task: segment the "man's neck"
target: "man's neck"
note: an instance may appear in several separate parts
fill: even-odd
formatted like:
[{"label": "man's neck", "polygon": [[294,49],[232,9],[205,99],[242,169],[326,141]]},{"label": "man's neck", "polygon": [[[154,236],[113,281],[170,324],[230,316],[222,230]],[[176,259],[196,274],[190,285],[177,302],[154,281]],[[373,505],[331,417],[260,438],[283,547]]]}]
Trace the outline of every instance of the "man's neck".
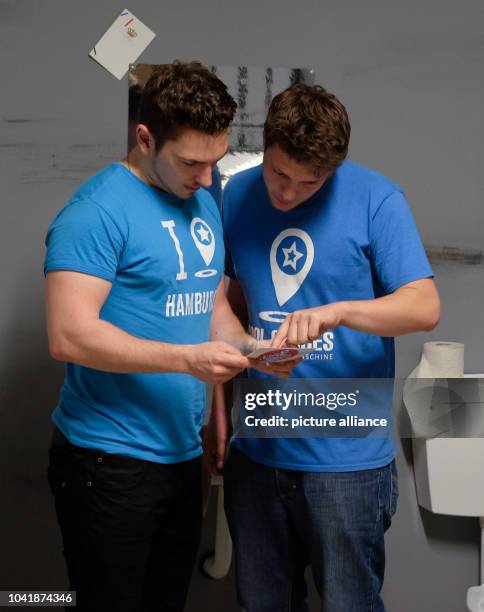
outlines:
[{"label": "man's neck", "polygon": [[147,184],[152,186],[156,186],[143,171],[141,154],[138,147],[136,146],[130,150],[126,156],[120,162],[133,174],[138,178]]},{"label": "man's neck", "polygon": [[146,184],[167,194],[174,195],[172,191],[164,184],[161,177],[156,173],[154,169],[151,170],[149,166],[146,162],[146,156],[143,155],[138,146],[135,147],[129,151],[125,158],[120,161],[129,171]]}]

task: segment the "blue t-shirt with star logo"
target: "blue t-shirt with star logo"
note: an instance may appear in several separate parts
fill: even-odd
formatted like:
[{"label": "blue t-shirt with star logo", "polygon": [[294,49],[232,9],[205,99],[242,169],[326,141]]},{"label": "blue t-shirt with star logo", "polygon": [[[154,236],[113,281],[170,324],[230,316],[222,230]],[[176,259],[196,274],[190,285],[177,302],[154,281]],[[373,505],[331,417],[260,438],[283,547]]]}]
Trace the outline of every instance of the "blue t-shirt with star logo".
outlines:
[{"label": "blue t-shirt with star logo", "polygon": [[[295,209],[283,212],[272,207],[263,178],[262,165],[235,175],[225,188],[223,198],[223,220],[226,249],[226,273],[240,283],[247,302],[250,333],[260,339],[270,339],[288,313],[339,301],[372,299],[384,296],[413,281],[433,276],[410,209],[401,190],[385,176],[346,160],[316,194]],[[232,443],[253,460],[274,467],[312,471],[347,471],[369,469],[387,465],[394,456],[394,444],[390,435],[370,438],[331,437],[311,438],[235,438]],[[292,378],[322,379],[359,378],[394,378],[394,338],[376,336],[341,326],[326,332],[311,344],[315,352],[309,355],[292,372]],[[378,408],[378,417],[391,419],[391,401],[386,393],[387,404]],[[249,377],[264,377],[258,371],[249,370]]]},{"label": "blue t-shirt with star logo", "polygon": [[[215,294],[223,272],[224,250],[219,211],[211,195],[201,188],[191,199],[182,199],[145,184],[120,163],[114,163],[101,171],[83,185],[54,219],[48,230],[46,241],[45,273],[60,270],[74,271],[102,278],[113,284],[99,317],[138,338],[178,344],[193,344],[207,341]],[[72,444],[161,463],[173,463],[188,460],[201,454],[199,431],[203,423],[205,404],[205,384],[193,377],[182,373],[126,374],[106,372],[68,363],[59,402],[53,414],[54,421]]]}]

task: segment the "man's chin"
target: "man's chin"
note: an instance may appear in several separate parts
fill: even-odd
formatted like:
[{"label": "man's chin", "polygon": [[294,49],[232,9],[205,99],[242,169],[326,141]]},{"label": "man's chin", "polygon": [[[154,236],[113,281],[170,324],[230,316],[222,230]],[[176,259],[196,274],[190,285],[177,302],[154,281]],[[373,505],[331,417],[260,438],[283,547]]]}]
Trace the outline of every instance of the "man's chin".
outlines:
[{"label": "man's chin", "polygon": [[190,190],[186,188],[182,188],[182,189],[170,192],[173,193],[171,194],[181,199],[189,199],[193,197],[198,189],[192,190]]},{"label": "man's chin", "polygon": [[184,187],[183,190],[183,195],[178,196],[186,199],[193,197],[195,193],[199,190],[199,187],[194,188]]},{"label": "man's chin", "polygon": [[272,206],[276,209],[282,212],[287,212],[297,207],[299,203],[290,203],[282,202],[272,195],[270,198]]}]

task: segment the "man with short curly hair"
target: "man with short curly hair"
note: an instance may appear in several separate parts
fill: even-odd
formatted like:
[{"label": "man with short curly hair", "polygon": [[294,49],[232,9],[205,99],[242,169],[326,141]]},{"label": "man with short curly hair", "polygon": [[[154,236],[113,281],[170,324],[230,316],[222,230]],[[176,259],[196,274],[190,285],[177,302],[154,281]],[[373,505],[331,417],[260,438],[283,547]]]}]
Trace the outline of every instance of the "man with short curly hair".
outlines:
[{"label": "man with short curly hair", "polygon": [[146,85],[136,126],[136,145],[124,160],[106,167],[82,185],[48,228],[45,265],[48,333],[52,357],[67,363],[66,376],[53,418],[56,428],[50,453],[49,480],[55,499],[71,588],[77,592],[77,608],[89,612],[182,611],[198,545],[202,518],[200,443],[205,404],[205,382],[223,382],[249,365],[247,355],[255,343],[244,331],[226,301],[222,279],[224,251],[220,216],[215,202],[205,189],[210,186],[213,167],[227,150],[229,125],[237,108],[223,83],[199,63],[173,64],[158,68]]},{"label": "man with short curly hair", "polygon": [[[306,345],[315,349],[293,371],[294,378],[392,378],[394,374],[394,336],[433,328],[439,320],[439,299],[422,243],[402,191],[386,177],[346,160],[351,127],[343,104],[322,87],[297,84],[273,98],[264,128],[264,164],[235,175],[226,187],[223,200],[223,220],[227,254],[226,272],[230,277],[228,296],[235,311],[256,338],[272,339],[272,346]],[[233,439],[224,468],[225,507],[234,544],[239,604],[245,612],[307,611],[304,567],[310,564],[324,612],[382,612],[384,608],[380,594],[384,572],[384,534],[396,509],[397,489],[393,439],[389,436],[272,438],[269,431],[266,437],[241,437]],[[224,465],[224,445],[228,434],[223,402],[214,407],[207,435],[206,460],[215,474]],[[379,416],[391,421],[391,392],[374,409]],[[260,374],[249,369],[249,378],[260,378]]]}]

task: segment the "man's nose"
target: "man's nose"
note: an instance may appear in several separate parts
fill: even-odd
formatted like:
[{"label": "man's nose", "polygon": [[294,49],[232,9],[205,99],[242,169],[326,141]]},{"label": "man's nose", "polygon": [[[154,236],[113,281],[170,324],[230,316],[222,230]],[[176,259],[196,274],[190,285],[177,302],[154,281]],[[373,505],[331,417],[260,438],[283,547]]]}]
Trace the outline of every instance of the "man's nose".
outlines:
[{"label": "man's nose", "polygon": [[283,186],[281,195],[284,200],[289,202],[293,200],[295,198],[296,194],[296,190],[294,186],[290,184],[287,184]]},{"label": "man's nose", "polygon": [[197,180],[200,185],[205,188],[209,188],[211,186],[212,182],[212,167],[210,166],[206,166],[202,171],[199,175],[198,174]]}]

